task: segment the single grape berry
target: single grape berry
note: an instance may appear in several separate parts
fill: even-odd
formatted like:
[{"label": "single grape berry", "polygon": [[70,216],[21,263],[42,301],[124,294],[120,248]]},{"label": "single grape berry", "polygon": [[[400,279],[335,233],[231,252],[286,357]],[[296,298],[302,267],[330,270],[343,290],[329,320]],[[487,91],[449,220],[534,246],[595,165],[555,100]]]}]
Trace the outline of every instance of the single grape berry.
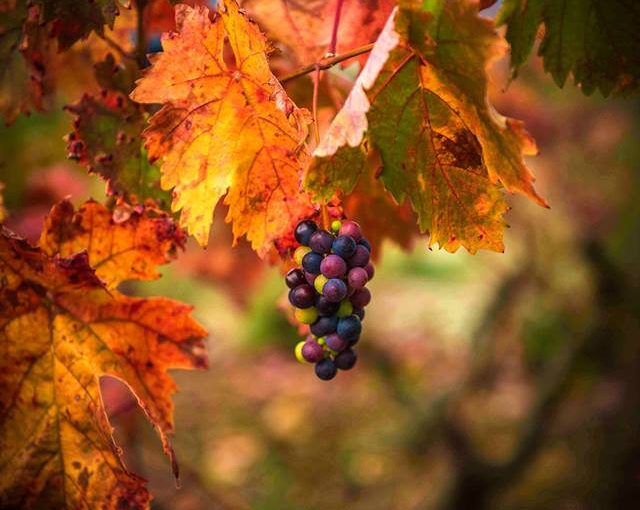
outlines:
[{"label": "single grape berry", "polygon": [[319,230],[312,234],[309,243],[309,247],[315,252],[322,255],[330,252],[331,250],[334,239],[334,236],[328,232],[324,230]]},{"label": "single grape berry", "polygon": [[328,301],[323,295],[317,297],[316,301],[315,306],[320,316],[330,316],[335,314],[340,311],[341,303]]},{"label": "single grape berry", "polygon": [[313,335],[317,337],[325,336],[335,332],[338,324],[338,319],[335,315],[333,316],[320,317],[315,323],[310,326],[310,330]]},{"label": "single grape berry", "polygon": [[315,280],[317,278],[318,274],[315,274],[304,271],[305,282],[312,286],[314,286]]},{"label": "single grape berry", "polygon": [[305,271],[315,274],[320,274],[320,265],[323,259],[322,255],[314,252],[309,252],[303,257],[302,261],[302,265]]},{"label": "single grape berry", "polygon": [[357,242],[362,239],[362,232],[361,228],[359,224],[352,221],[346,220],[342,222],[342,224],[339,233],[340,236],[349,236],[353,238]]},{"label": "single grape berry", "polygon": [[343,300],[347,295],[347,286],[344,281],[336,278],[332,278],[325,283],[323,287],[323,294],[325,298],[329,301],[334,302],[339,302]]},{"label": "single grape berry", "polygon": [[365,286],[364,288],[358,289],[350,296],[350,300],[355,308],[364,308],[370,303],[371,299],[371,294],[369,290]]},{"label": "single grape berry", "polygon": [[348,316],[352,314],[353,312],[353,307],[351,302],[347,299],[346,299],[341,302],[336,314],[339,318]]},{"label": "single grape berry", "polygon": [[339,278],[345,275],[347,269],[347,265],[344,259],[336,254],[331,254],[322,260],[320,267],[322,274],[328,278]]},{"label": "single grape berry", "polygon": [[320,294],[322,294],[324,285],[328,280],[328,278],[322,274],[319,274],[315,279],[313,284],[316,291]]},{"label": "single grape berry", "polygon": [[368,275],[365,269],[361,267],[354,267],[349,271],[347,280],[348,280],[348,286],[354,289],[359,289],[365,286],[368,280]]},{"label": "single grape berry", "polygon": [[357,360],[357,356],[355,352],[351,349],[346,349],[338,354],[335,358],[334,362],[338,369],[343,370],[350,370],[355,365]]},{"label": "single grape berry", "polygon": [[358,240],[358,244],[363,246],[366,247],[371,253],[372,248],[370,243],[366,238],[362,238],[359,242]]},{"label": "single grape berry", "polygon": [[295,356],[297,360],[301,363],[305,363],[306,362],[302,355],[302,349],[305,343],[305,341],[301,341],[296,344],[294,351]]},{"label": "single grape berry", "polygon": [[325,380],[330,380],[334,378],[337,372],[337,368],[333,360],[329,359],[325,359],[315,364],[315,372],[318,378]]},{"label": "single grape berry", "polygon": [[342,225],[342,222],[339,220],[334,220],[331,224],[331,229],[332,231],[338,233]]},{"label": "single grape berry", "polygon": [[304,284],[292,289],[289,293],[289,300],[292,305],[297,308],[308,308],[312,306],[315,302],[315,293],[313,288],[310,285]]},{"label": "single grape berry", "polygon": [[347,341],[351,341],[356,339],[360,335],[362,327],[360,319],[355,315],[350,315],[350,316],[339,319],[337,326],[337,332],[340,337]]},{"label": "single grape berry", "polygon": [[336,352],[339,352],[345,349],[349,346],[349,342],[337,334],[333,334],[327,335],[325,340],[327,347]]},{"label": "single grape berry", "polygon": [[301,265],[304,257],[307,253],[311,252],[310,248],[306,246],[300,246],[295,250],[294,254],[294,258],[295,262],[299,265]]},{"label": "single grape berry", "polygon": [[316,363],[324,358],[324,352],[322,346],[313,340],[307,340],[301,349],[301,354],[305,361],[312,363]]},{"label": "single grape berry", "polygon": [[369,262],[370,254],[366,247],[362,245],[357,245],[355,252],[352,256],[347,259],[347,263],[349,267],[366,267]]},{"label": "single grape berry", "polygon": [[366,271],[368,276],[368,281],[370,281],[373,279],[375,272],[375,270],[373,265],[370,261],[365,268]]},{"label": "single grape berry", "polygon": [[291,289],[303,284],[307,282],[306,281],[303,271],[300,269],[291,269],[287,274],[285,278],[286,285]]},{"label": "single grape berry", "polygon": [[332,252],[337,255],[343,258],[343,259],[347,259],[354,255],[357,246],[355,240],[349,236],[345,236],[341,235],[333,241],[332,248]]},{"label": "single grape berry", "polygon": [[308,246],[311,237],[313,233],[317,231],[318,228],[315,222],[311,220],[303,220],[297,224],[294,232],[294,236],[297,242],[303,245]]},{"label": "single grape berry", "polygon": [[318,318],[318,313],[317,309],[313,307],[303,308],[305,309],[296,308],[294,314],[295,317],[300,323],[309,325],[314,323]]}]

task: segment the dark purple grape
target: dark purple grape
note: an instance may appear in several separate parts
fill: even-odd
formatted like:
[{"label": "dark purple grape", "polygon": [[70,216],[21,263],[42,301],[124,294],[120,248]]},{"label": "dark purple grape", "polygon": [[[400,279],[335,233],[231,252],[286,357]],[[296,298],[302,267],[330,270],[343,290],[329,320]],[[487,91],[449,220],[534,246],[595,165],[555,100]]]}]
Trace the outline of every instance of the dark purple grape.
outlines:
[{"label": "dark purple grape", "polygon": [[285,281],[287,286],[291,289],[308,282],[306,282],[305,276],[302,270],[296,268],[289,271],[285,277]]},{"label": "dark purple grape", "polygon": [[348,236],[343,236],[341,235],[334,240],[332,247],[332,252],[346,260],[352,256],[355,252],[357,246],[355,241],[352,237]]},{"label": "dark purple grape", "polygon": [[300,309],[308,308],[314,305],[315,301],[315,290],[310,285],[304,284],[296,287],[289,292],[289,300],[291,304],[297,308],[302,308]]},{"label": "dark purple grape", "polygon": [[364,246],[371,252],[372,248],[370,242],[365,238],[363,238],[357,243]]},{"label": "dark purple grape", "polygon": [[324,352],[322,347],[316,341],[312,340],[307,340],[304,344],[301,351],[303,358],[307,361],[312,363],[316,363],[324,358]]},{"label": "dark purple grape", "polygon": [[322,274],[328,278],[339,278],[345,275],[347,269],[347,265],[344,259],[339,256],[334,254],[330,254],[322,260],[320,267]]},{"label": "dark purple grape", "polygon": [[320,317],[315,323],[310,326],[311,333],[317,337],[322,337],[335,332],[338,322],[338,318],[335,316],[328,316],[326,317]]},{"label": "dark purple grape", "polygon": [[345,340],[349,342],[354,340],[359,337],[362,328],[360,319],[355,315],[350,316],[339,319],[337,327],[337,332],[340,337]]},{"label": "dark purple grape", "polygon": [[318,228],[315,222],[311,220],[303,220],[297,224],[294,232],[294,236],[297,242],[303,245],[308,246],[311,237],[313,233],[317,231]]},{"label": "dark purple grape", "polygon": [[315,364],[315,372],[318,378],[325,380],[330,380],[334,378],[337,372],[337,368],[334,362],[330,359],[325,359]]},{"label": "dark purple grape", "polygon": [[322,255],[314,252],[310,252],[303,257],[302,264],[304,270],[309,273],[316,274],[320,274],[320,265],[323,259]]},{"label": "dark purple grape", "polygon": [[304,271],[305,282],[312,286],[314,286],[314,284],[315,280],[318,275],[319,274],[315,274]]},{"label": "dark purple grape", "polygon": [[360,226],[358,223],[348,220],[342,221],[342,224],[338,234],[341,236],[349,236],[353,238],[357,242],[362,239],[362,231]]},{"label": "dark purple grape", "polygon": [[354,307],[355,308],[363,308],[369,304],[371,300],[371,293],[365,286],[364,288],[358,289],[351,295],[350,300]]},{"label": "dark purple grape", "polygon": [[353,314],[357,315],[360,319],[361,321],[362,322],[365,316],[365,312],[364,308],[355,308],[354,306],[353,310]]},{"label": "dark purple grape", "polygon": [[339,302],[343,300],[347,295],[347,286],[344,281],[336,278],[332,278],[327,281],[324,285],[323,290],[323,294],[325,298],[329,301],[334,302]]},{"label": "dark purple grape", "polygon": [[337,367],[342,370],[350,370],[356,364],[357,358],[357,354],[352,349],[348,349],[341,352],[335,357],[334,362]]},{"label": "dark purple grape", "polygon": [[347,259],[348,267],[365,267],[369,262],[370,254],[366,247],[362,245],[357,245],[355,253],[351,257]]},{"label": "dark purple grape", "polygon": [[365,286],[368,280],[368,276],[366,270],[361,267],[355,267],[350,270],[348,274],[348,284],[351,288],[355,289],[359,289]]},{"label": "dark purple grape", "polygon": [[327,300],[324,296],[318,296],[315,305],[317,309],[320,316],[328,316],[333,315],[337,312],[340,307],[340,302],[331,302]]},{"label": "dark purple grape", "polygon": [[366,271],[368,276],[368,281],[370,281],[373,279],[375,272],[375,270],[373,265],[370,261],[365,268]]},{"label": "dark purple grape", "polygon": [[338,335],[334,333],[326,336],[326,344],[330,349],[334,351],[339,352],[345,349],[349,346],[349,342]]},{"label": "dark purple grape", "polygon": [[318,230],[312,234],[309,243],[309,247],[315,252],[319,254],[325,254],[330,252],[334,240],[334,236],[328,232],[324,230]]}]

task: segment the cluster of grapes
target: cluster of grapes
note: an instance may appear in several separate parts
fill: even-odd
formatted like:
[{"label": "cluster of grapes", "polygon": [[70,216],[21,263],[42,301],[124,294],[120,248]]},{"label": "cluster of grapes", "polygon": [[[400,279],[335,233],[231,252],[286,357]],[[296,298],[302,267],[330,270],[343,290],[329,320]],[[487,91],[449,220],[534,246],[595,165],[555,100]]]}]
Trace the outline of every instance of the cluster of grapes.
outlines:
[{"label": "cluster of grapes", "polygon": [[302,362],[315,363],[315,373],[322,381],[334,378],[338,369],[349,370],[356,364],[357,356],[353,346],[358,342],[362,328],[361,323],[365,316],[364,308],[371,301],[371,293],[364,285],[373,278],[374,269],[370,261],[371,244],[363,237],[360,226],[352,221],[333,221],[330,231],[319,229],[315,222],[306,219],[296,226],[294,236],[301,246],[296,249],[293,259],[302,267],[290,270],[284,278],[289,289],[289,301],[295,308],[295,317],[300,323],[309,325],[311,333],[306,340],[298,343],[295,349],[296,358]]}]

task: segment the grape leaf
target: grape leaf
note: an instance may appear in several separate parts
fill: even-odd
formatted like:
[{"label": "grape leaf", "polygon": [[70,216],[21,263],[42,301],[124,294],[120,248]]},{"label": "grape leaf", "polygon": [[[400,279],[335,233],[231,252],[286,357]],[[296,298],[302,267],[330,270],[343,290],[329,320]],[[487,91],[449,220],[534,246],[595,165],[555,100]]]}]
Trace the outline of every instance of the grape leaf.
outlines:
[{"label": "grape leaf", "polygon": [[168,262],[184,238],[166,215],[140,207],[115,217],[106,207],[89,201],[76,212],[68,202],[62,202],[50,212],[37,249],[32,247],[3,228],[0,237],[0,343],[2,347],[0,389],[0,504],[4,508],[46,508],[75,509],[112,508],[147,509],[150,498],[143,480],[126,469],[105,412],[99,386],[99,377],[107,374],[126,383],[157,430],[177,476],[177,466],[167,435],[173,431],[173,405],[170,397],[176,386],[166,371],[172,368],[203,368],[207,363],[202,339],[206,333],[190,315],[190,306],[164,298],[137,298],[121,295],[114,287],[124,279],[147,279],[155,277],[155,264]]},{"label": "grape leaf", "polygon": [[[285,44],[292,52],[299,64],[308,64],[317,60],[327,52],[331,40],[334,18],[338,0],[309,0],[303,1],[281,0],[244,0],[242,4],[268,32],[272,38]],[[393,0],[357,0],[343,2],[337,40],[337,54],[374,41],[382,28],[395,3]]]},{"label": "grape leaf", "polygon": [[598,88],[604,96],[629,94],[637,91],[640,84],[640,40],[637,36],[637,28],[640,24],[640,3],[627,0],[613,0],[606,2],[595,0],[505,0],[497,17],[497,24],[507,24],[506,40],[511,44],[511,65],[514,76],[530,55],[540,25],[544,25],[544,36],[537,52],[543,59],[545,70],[550,73],[558,86],[562,88],[571,72],[575,83],[588,96]]},{"label": "grape leaf", "polygon": [[[270,71],[266,57],[267,43],[259,29],[240,12],[234,0],[219,3],[220,9],[211,22],[206,7],[176,6],[176,31],[162,36],[163,53],[151,56],[152,65],[130,97],[141,103],[163,103],[163,108],[151,118],[149,127],[145,130],[146,146],[151,159],[163,157],[161,185],[166,189],[174,189],[173,210],[181,210],[180,223],[204,246],[207,242],[214,206],[226,192],[225,203],[230,206],[226,221],[232,222],[235,240],[244,235],[262,257],[275,245],[282,252],[293,246],[292,229],[298,221],[313,214],[314,210],[309,198],[300,188],[299,173],[309,156],[304,145],[307,130],[304,115],[286,96],[285,92]],[[224,55],[226,37],[236,64],[226,62]]]},{"label": "grape leaf", "polygon": [[116,0],[37,0],[42,7],[42,23],[50,23],[52,28],[52,35],[57,39],[59,48],[63,52],[79,40],[86,39],[93,31],[102,36],[105,24],[112,28],[119,11]]},{"label": "grape leaf", "polygon": [[42,110],[52,91],[51,78],[47,69],[48,39],[46,34],[39,24],[39,11],[37,6],[28,7],[27,2],[23,0],[0,0],[0,113],[6,124],[12,124],[21,113],[29,113],[33,110]]},{"label": "grape leaf", "polygon": [[104,87],[99,94],[93,95],[86,94],[76,103],[64,108],[75,115],[73,123],[74,131],[67,136],[69,157],[76,160],[91,172],[96,173],[108,182],[108,193],[126,197],[131,202],[143,201],[149,197],[161,204],[169,204],[171,200],[170,193],[160,188],[160,169],[148,161],[143,145],[142,132],[146,124],[146,115],[141,105],[134,102],[126,95],[132,89],[137,72],[137,66],[130,64],[117,66],[114,59],[110,54],[105,61],[98,63],[96,67],[97,80]]},{"label": "grape leaf", "polygon": [[523,193],[542,205],[547,205],[533,190],[533,177],[523,162],[523,154],[535,154],[535,145],[520,122],[500,116],[487,102],[487,66],[504,51],[504,46],[489,20],[478,17],[476,4],[462,0],[435,2],[432,12],[425,12],[414,2],[405,1],[389,18],[349,96],[314,153],[315,158],[305,176],[305,188],[318,199],[326,200],[338,190],[350,193],[363,172],[365,156],[374,151],[381,157],[382,170],[378,178],[399,204],[408,197],[417,215],[419,230],[430,232],[429,245],[456,251],[460,245],[473,253],[479,249],[503,250],[502,234],[504,223],[502,216],[508,209],[499,185],[510,191]]}]

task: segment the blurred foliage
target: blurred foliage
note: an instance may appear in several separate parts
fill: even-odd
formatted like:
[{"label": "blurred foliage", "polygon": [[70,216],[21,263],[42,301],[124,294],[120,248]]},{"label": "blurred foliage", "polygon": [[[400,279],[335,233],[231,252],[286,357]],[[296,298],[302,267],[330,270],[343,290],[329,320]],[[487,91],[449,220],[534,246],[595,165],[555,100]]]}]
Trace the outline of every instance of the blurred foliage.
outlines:
[{"label": "blurred foliage", "polygon": [[[521,69],[519,79],[506,88],[508,68],[504,62],[496,66],[494,100],[502,113],[524,119],[542,149],[539,157],[530,159],[541,194],[549,198],[551,212],[515,196],[506,197],[515,209],[507,215],[506,253],[451,254],[427,251],[423,242],[410,254],[385,244],[372,286],[373,295],[357,369],[328,384],[317,380],[291,356],[298,335],[279,308],[285,290],[279,275],[228,242],[203,252],[194,245],[155,282],[123,287],[127,294],[169,296],[195,305],[195,316],[210,330],[210,371],[203,373],[175,373],[180,389],[176,399],[176,452],[182,468],[183,489],[176,490],[154,433],[123,386],[108,378],[102,381],[105,402],[131,468],[149,479],[155,509],[212,509],[309,510],[333,508],[356,510],[465,509],[634,508],[640,496],[640,393],[640,326],[637,319],[640,308],[640,172],[640,119],[638,102],[585,97],[576,89],[557,90],[536,60]],[[19,119],[11,128],[0,127],[0,174],[10,227],[31,239],[38,233],[47,209],[68,194],[74,203],[104,196],[104,183],[66,158],[64,137],[72,118],[59,108],[54,113]]]}]

